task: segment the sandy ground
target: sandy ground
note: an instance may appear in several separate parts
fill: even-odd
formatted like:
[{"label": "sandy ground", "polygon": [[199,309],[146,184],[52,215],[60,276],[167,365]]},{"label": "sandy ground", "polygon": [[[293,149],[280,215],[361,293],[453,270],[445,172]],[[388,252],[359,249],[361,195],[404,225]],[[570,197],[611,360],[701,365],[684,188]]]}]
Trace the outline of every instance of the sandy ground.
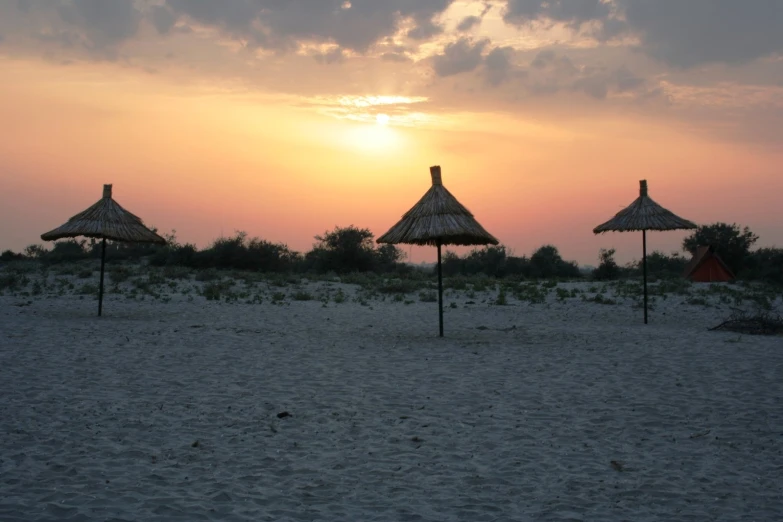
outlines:
[{"label": "sandy ground", "polygon": [[0,521],[65,520],[478,521],[619,520],[644,521],[783,520],[783,338],[749,336],[706,330],[719,322],[725,309],[690,306],[669,298],[650,314],[650,325],[641,325],[641,312],[625,304],[611,306],[568,299],[565,303],[488,305],[451,292],[445,312],[446,338],[437,338],[437,305],[433,303],[288,301],[284,304],[230,304],[175,296],[166,302],[107,295],[104,318],[96,318],[93,298],[0,296]]}]

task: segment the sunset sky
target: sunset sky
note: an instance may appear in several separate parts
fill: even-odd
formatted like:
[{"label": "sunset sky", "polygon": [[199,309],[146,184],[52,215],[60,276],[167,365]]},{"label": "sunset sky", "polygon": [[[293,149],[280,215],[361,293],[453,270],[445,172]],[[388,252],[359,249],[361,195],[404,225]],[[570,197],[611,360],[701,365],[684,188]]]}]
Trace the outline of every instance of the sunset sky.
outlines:
[{"label": "sunset sky", "polygon": [[[482,225],[519,256],[547,243],[556,245],[565,259],[596,265],[599,247],[616,247],[620,263],[641,257],[640,234],[592,235],[592,230],[638,196],[638,180],[647,178],[653,200],[700,225],[721,221],[749,226],[761,239],[759,246],[783,246],[783,0],[0,0],[0,249],[20,250],[100,198],[103,183],[113,183],[115,200],[165,234],[174,229],[179,240],[203,245],[239,230],[304,252],[312,246],[314,234],[353,224],[381,236],[430,186],[429,165],[442,165],[444,185],[471,210]],[[649,250],[678,251],[684,232],[650,234]],[[404,247],[414,262],[433,260],[434,249]]]}]

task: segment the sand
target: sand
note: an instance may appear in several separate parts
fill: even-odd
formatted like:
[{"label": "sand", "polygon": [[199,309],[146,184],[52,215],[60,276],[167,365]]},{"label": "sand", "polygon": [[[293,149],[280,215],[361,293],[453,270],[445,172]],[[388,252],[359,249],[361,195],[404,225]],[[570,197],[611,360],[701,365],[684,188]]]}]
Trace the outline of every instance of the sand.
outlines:
[{"label": "sand", "polygon": [[751,520],[766,521],[783,519],[783,338],[710,332],[729,306],[693,307],[676,296],[658,303],[645,327],[639,310],[626,303],[604,305],[573,299],[536,305],[512,300],[500,307],[450,291],[445,312],[446,338],[437,338],[437,303],[369,300],[366,304],[287,300],[282,304],[227,303],[177,295],[155,300],[107,294],[102,318],[95,317],[96,301],[90,296],[1,296],[0,311],[0,521],[62,520],[381,521]]}]

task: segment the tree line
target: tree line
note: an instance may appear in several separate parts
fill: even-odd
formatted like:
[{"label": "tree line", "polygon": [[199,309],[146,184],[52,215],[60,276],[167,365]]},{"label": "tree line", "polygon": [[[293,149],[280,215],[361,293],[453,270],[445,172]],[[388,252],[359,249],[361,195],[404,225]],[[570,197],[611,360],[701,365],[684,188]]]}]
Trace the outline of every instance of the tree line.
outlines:
[{"label": "tree line", "polygon": [[[414,266],[404,263],[405,253],[395,245],[376,245],[372,231],[352,226],[338,227],[316,236],[312,250],[304,253],[293,251],[287,245],[249,237],[242,231],[231,237],[221,237],[200,251],[191,243],[179,244],[174,232],[164,236],[168,242],[165,246],[131,243],[107,242],[107,256],[114,260],[144,260],[154,266],[182,266],[198,269],[232,269],[264,272],[333,273],[371,272],[403,275],[414,270]],[[615,249],[602,249],[599,253],[598,266],[590,273],[582,272],[576,262],[564,260],[554,245],[544,245],[528,256],[516,256],[506,247],[501,245],[474,249],[461,256],[447,249],[442,260],[444,275],[483,275],[496,278],[545,279],[577,279],[585,277],[602,280],[636,276],[642,268],[639,260],[620,267],[614,260]],[[783,248],[752,248],[759,238],[746,227],[742,228],[736,224],[716,223],[699,227],[682,242],[683,253],[666,254],[656,251],[647,256],[648,272],[655,277],[679,277],[698,246],[712,246],[739,278],[783,283]],[[101,243],[93,239],[57,241],[48,249],[40,245],[30,245],[21,254],[7,250],[0,255],[0,261],[31,260],[52,264],[100,257]]]}]

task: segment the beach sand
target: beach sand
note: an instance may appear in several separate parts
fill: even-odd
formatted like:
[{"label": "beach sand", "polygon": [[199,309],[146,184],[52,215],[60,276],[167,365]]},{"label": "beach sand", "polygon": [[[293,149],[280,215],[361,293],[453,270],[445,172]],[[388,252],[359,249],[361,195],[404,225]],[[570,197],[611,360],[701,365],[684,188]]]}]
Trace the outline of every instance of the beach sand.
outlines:
[{"label": "beach sand", "polygon": [[175,295],[160,301],[107,294],[103,318],[97,318],[94,296],[1,296],[0,310],[0,521],[62,520],[381,521],[754,520],[783,520],[783,338],[710,331],[728,311],[728,305],[692,306],[675,296],[657,303],[645,327],[640,311],[625,303],[605,305],[573,299],[536,304],[513,301],[500,307],[452,290],[445,301],[446,338],[437,338],[437,303],[384,300],[332,302],[286,300],[281,304],[228,303]]}]

